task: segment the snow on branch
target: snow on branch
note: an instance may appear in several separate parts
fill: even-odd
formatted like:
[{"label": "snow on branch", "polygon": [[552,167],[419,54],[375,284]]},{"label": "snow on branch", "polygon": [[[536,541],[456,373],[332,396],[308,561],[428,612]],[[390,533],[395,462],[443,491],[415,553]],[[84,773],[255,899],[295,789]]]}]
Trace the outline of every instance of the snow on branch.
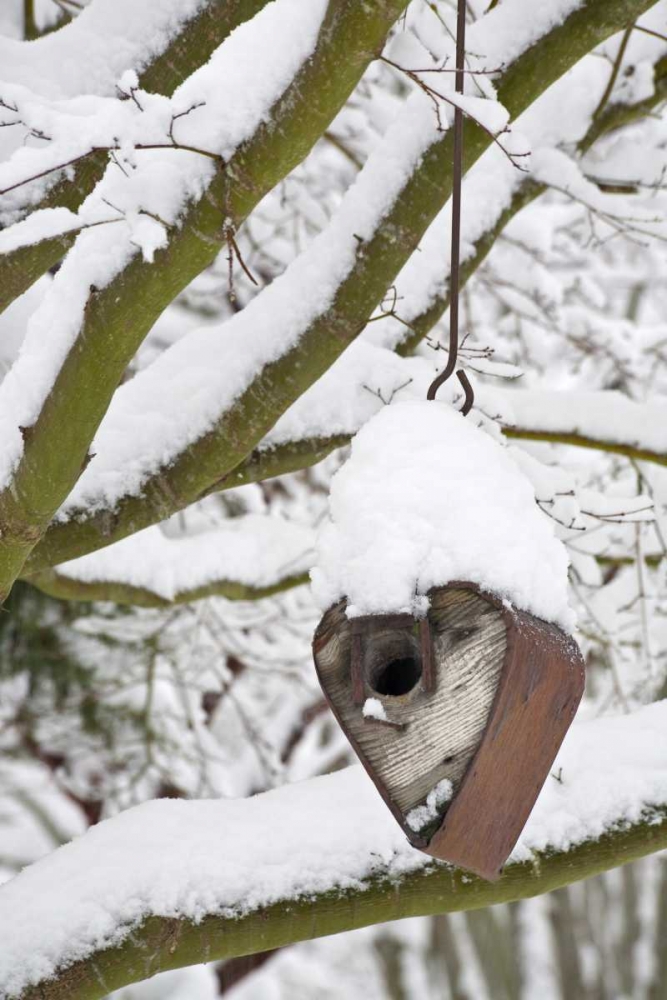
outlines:
[{"label": "snow on branch", "polygon": [[530,440],[552,441],[603,450],[662,465],[667,465],[667,402],[659,401],[638,403],[618,391],[575,391],[563,392],[534,389],[515,392],[488,390],[483,396],[482,407],[499,418],[508,436]]},{"label": "snow on branch", "polygon": [[[27,88],[37,104],[47,98],[64,102],[84,93],[104,97],[122,97],[115,88],[119,78],[129,70],[138,71],[138,86],[153,92],[170,96],[179,84],[205,62],[232,31],[263,8],[269,0],[244,0],[230,5],[228,0],[192,0],[188,3],[142,4],[105,0],[84,11],[82,16],[60,31],[28,45],[0,38],[0,53],[4,54],[8,80]],[[6,245],[0,258],[0,311],[24,291],[50,267],[57,263],[74,241],[74,235],[85,222],[75,214],[102,176],[109,156],[104,152],[93,153],[68,170],[46,175],[43,180],[2,200],[2,214],[9,223],[32,209],[27,227],[12,226],[12,250]],[[17,110],[1,117],[16,120],[19,106],[9,105]],[[40,198],[45,185],[49,190]]]},{"label": "snow on branch", "polygon": [[[436,370],[432,362],[422,357],[403,358],[389,350],[359,340],[350,346],[326,374],[291,406],[245,461],[214,487],[222,490],[298,470],[320,461],[332,451],[343,446],[380,408],[400,400],[423,399]],[[544,441],[594,449],[667,466],[667,408],[660,400],[638,403],[616,391],[509,390],[479,385],[477,389],[477,412],[491,430],[490,417],[508,439]],[[72,551],[86,551],[99,546],[103,530],[108,530],[109,510],[91,511],[87,520],[64,520],[53,524],[28,566],[29,572],[59,563]],[[526,470],[542,503],[552,503],[556,494],[572,493],[574,487],[570,481],[543,486],[545,467]],[[638,506],[615,499],[612,514],[645,510],[644,500]],[[457,388],[452,384],[451,403],[458,405]],[[526,464],[529,456],[517,453],[515,457]],[[187,592],[187,585],[179,582],[178,592]],[[443,398],[447,398],[447,387],[443,387]],[[118,579],[112,574],[106,580]]]},{"label": "snow on branch", "polygon": [[[661,57],[655,62],[652,94],[633,104],[612,104],[602,119],[594,119],[596,95],[603,87],[607,69],[602,60],[583,60],[544,94],[514,123],[519,137],[523,135],[533,151],[530,163],[531,175],[527,178],[513,170],[508,160],[492,147],[466,175],[464,182],[461,257],[463,283],[467,282],[484,260],[508,223],[528,204],[548,190],[550,180],[557,186],[566,176],[565,193],[596,212],[611,231],[635,238],[647,235],[664,239],[664,225],[649,201],[638,210],[622,199],[605,199],[592,183],[587,184],[571,158],[556,150],[555,145],[578,148],[583,154],[611,131],[641,122],[664,100],[667,89],[667,58]],[[448,236],[451,226],[451,207],[448,203],[429,228],[420,245],[420,253],[411,257],[397,278],[395,295],[400,306],[387,312],[363,335],[405,353],[412,351],[442,317],[449,305],[449,275]],[[546,169],[557,157],[560,171],[557,177]],[[567,106],[571,111],[564,121],[555,112],[558,107]],[[657,157],[652,149],[653,156],[644,157],[651,164]],[[559,125],[555,134],[553,122],[556,117]]]},{"label": "snow on branch", "polygon": [[[137,4],[127,0],[100,0],[63,29],[29,44],[0,37],[0,63],[4,77],[0,81],[0,106],[4,125],[16,125],[19,140],[26,134],[46,142],[29,149],[17,144],[15,168],[3,163],[3,179],[9,169],[19,181],[22,161],[42,164],[33,172],[45,174],[41,189],[33,187],[27,200],[34,203],[57,178],[47,177],[46,168],[51,170],[63,150],[55,127],[59,115],[62,127],[70,119],[69,156],[76,155],[74,144],[84,149],[94,127],[83,125],[94,116],[99,127],[99,114],[119,103],[126,103],[125,95],[118,92],[118,82],[126,73],[140,74],[136,84],[169,96],[178,84],[206,61],[216,47],[238,26],[266,6],[267,0],[247,0],[231,6],[223,0],[171,0],[158,4]],[[2,214],[11,214],[14,200],[2,199]]]},{"label": "snow on branch", "polygon": [[[290,36],[294,18],[279,18],[296,0],[279,0],[226,40],[229,71],[238,80],[257,55],[254,47],[258,41],[274,71],[263,73],[230,115],[212,125],[223,144],[227,123],[239,142],[254,122],[256,130],[227,165],[232,177],[237,166],[244,181],[235,187],[223,171],[183,164],[186,157],[209,160],[183,151],[179,168],[170,153],[148,152],[159,159],[161,184],[156,184],[150,171],[144,175],[144,199],[154,200],[149,214],[144,209],[139,244],[146,256],[161,252],[159,269],[136,253],[136,231],[117,241],[105,236],[105,226],[79,234],[77,244],[48,291],[49,309],[37,311],[18,360],[0,388],[0,424],[6,425],[10,435],[3,468],[5,483],[10,476],[13,488],[2,493],[0,521],[22,537],[4,549],[2,594],[34,543],[86,464],[87,448],[122,374],[148,330],[174,296],[214,259],[230,232],[278,180],[303,157],[348,97],[390,26],[394,8],[386,4],[380,16],[372,10],[317,3]],[[329,64],[343,44],[350,55],[349,27],[360,58],[348,61],[348,71],[331,76]],[[40,495],[41,524],[28,527],[21,501]],[[318,44],[321,14],[333,21]],[[190,207],[176,226],[170,223],[186,202]],[[50,315],[47,341],[36,332]],[[276,46],[277,33],[288,33],[285,47]],[[32,384],[29,397],[22,390],[24,376]],[[271,109],[271,129],[264,123]],[[402,8],[401,0],[396,0],[396,15]],[[317,101],[310,100],[313,92],[321,94]],[[184,200],[173,199],[177,189]],[[49,474],[45,468],[56,458]]]},{"label": "snow on branch", "polygon": [[[142,90],[136,71],[130,69],[118,79],[114,97],[77,96],[64,101],[38,96],[18,84],[2,84],[2,96],[11,124],[44,142],[39,146],[20,146],[8,160],[0,165],[0,196],[4,197],[36,179],[47,179],[51,173],[72,166],[93,152],[119,152],[116,163],[127,168],[126,186],[137,186],[131,170],[135,165],[135,150],[195,151],[225,164],[239,145],[253,133],[313,49],[326,7],[322,0],[308,5],[307,12],[292,10],[294,0],[278,0],[233,33],[204,66],[194,71],[170,97]],[[263,74],[257,74],[250,53],[263,64]],[[243,93],[244,101],[230,102],[229,93]],[[181,203],[185,200],[182,192],[174,191]],[[159,164],[153,164],[153,175],[159,170]],[[281,44],[270,46],[279,36]]]},{"label": "snow on branch", "polygon": [[37,94],[66,98],[82,94],[113,95],[116,81],[129,69],[141,71],[162,54],[191,21],[216,0],[163,0],[159,3],[137,3],[132,0],[96,0],[73,21],[56,32],[29,43],[18,41],[4,36],[0,37],[0,61],[4,80],[11,80],[28,88]]},{"label": "snow on branch", "polygon": [[31,579],[40,588],[56,596],[85,600],[105,600],[151,607],[187,602],[214,595],[235,599],[254,599],[306,582],[313,551],[313,531],[277,516],[250,514],[226,520],[208,532],[171,538],[159,526],[153,526],[97,552],[58,566],[57,570]]},{"label": "snow on branch", "polygon": [[493,886],[433,861],[410,847],[363,771],[356,767],[242,800],[212,801],[161,800],[143,804],[97,826],[78,839],[31,866],[0,889],[0,989],[9,999],[88,1000],[162,969],[227,957],[402,916],[466,909],[541,893],[667,846],[667,702],[660,702],[629,715],[576,723],[572,728],[501,880]]},{"label": "snow on branch", "polygon": [[[620,392],[611,390],[577,390],[559,391],[537,387],[530,389],[504,389],[481,385],[476,387],[476,408],[486,417],[499,423],[504,434],[512,438],[552,441],[597,449],[667,466],[667,403],[660,398],[639,403]],[[397,399],[424,398],[424,391],[437,370],[431,361],[421,357],[403,358],[384,348],[360,341],[350,347],[329,371],[284,414],[259,447],[270,462],[271,450],[309,439],[319,441],[330,435],[352,435],[381,407]],[[459,404],[458,387],[452,386],[452,403]]]}]

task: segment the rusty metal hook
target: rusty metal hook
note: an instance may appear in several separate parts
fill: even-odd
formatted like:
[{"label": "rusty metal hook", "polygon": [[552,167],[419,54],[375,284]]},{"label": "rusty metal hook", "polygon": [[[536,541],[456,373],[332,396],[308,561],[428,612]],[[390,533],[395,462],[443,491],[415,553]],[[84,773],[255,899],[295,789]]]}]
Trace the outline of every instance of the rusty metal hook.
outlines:
[{"label": "rusty metal hook", "polygon": [[[456,368],[458,352],[459,315],[460,257],[461,199],[463,148],[463,113],[457,106],[454,112],[453,151],[452,227],[451,240],[449,354],[446,367],[432,382],[427,393],[427,400],[434,400],[440,386],[450,378]],[[465,0],[458,0],[457,19],[455,92],[462,95],[464,90],[465,54],[465,21],[466,7]],[[456,373],[465,393],[465,400],[461,412],[464,416],[471,410],[474,400],[473,389],[464,371],[461,369]]]}]

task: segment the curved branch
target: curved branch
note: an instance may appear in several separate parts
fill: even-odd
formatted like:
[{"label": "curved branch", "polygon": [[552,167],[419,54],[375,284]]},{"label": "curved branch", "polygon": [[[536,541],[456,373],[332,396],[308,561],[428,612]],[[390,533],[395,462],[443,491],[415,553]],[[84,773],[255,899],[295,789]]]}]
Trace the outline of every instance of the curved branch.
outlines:
[{"label": "curved branch", "polygon": [[[636,123],[648,116],[667,99],[667,55],[658,61],[654,68],[654,90],[651,96],[635,104],[611,104],[592,121],[578,148],[581,154],[587,152],[597,140],[614,131]],[[529,178],[522,183],[514,193],[509,204],[484,234],[475,240],[473,253],[461,262],[460,284],[462,288],[485,260],[500,235],[514,216],[544,193],[549,187]],[[437,296],[419,313],[404,318],[408,334],[396,347],[397,353],[405,356],[411,354],[442,317],[449,306],[449,289]],[[441,284],[446,284],[445,275]]]},{"label": "curved branch", "polygon": [[[47,271],[58,263],[75,242],[76,231],[68,231],[32,244],[23,246],[0,255],[0,313],[4,310]],[[95,152],[76,167],[72,179],[58,181],[47,195],[37,205],[31,206],[32,210],[60,207],[76,211],[101,178],[109,156],[104,152]]]},{"label": "curved branch", "polygon": [[654,66],[654,91],[652,95],[634,104],[609,104],[592,123],[586,134],[579,144],[579,152],[584,153],[588,151],[598,138],[631,124],[649,115],[661,104],[667,99],[667,56],[663,56]]},{"label": "curved branch", "polygon": [[[271,448],[257,449],[229,475],[215,484],[211,491],[220,491],[253,482],[257,482],[314,465],[321,461],[334,451],[350,443],[351,436],[341,434],[328,437],[317,437],[284,442]],[[565,421],[560,429],[538,430],[522,425],[501,425],[502,432],[507,438],[566,445],[597,450],[630,458],[636,461],[644,461],[667,466],[667,450],[661,451],[642,446],[640,442],[631,443],[613,440],[612,438],[586,433],[585,427],[580,431],[575,431],[570,423]],[[69,537],[73,538],[79,525],[74,522],[67,526]],[[638,408],[636,417],[642,419],[642,404],[636,404]],[[655,414],[646,410],[646,419],[655,420]],[[511,400],[515,402],[521,391],[511,395]],[[603,401],[605,393],[599,392],[599,402]]]},{"label": "curved branch", "polygon": [[[405,917],[471,909],[542,894],[667,847],[667,780],[664,765],[664,702],[629,716],[576,723],[557,759],[557,780],[548,781],[522,836],[515,858],[496,883],[489,883],[431,860],[410,847],[361,768],[352,768],[240,801],[153,801],[106,821],[23,872],[0,890],[0,931],[13,944],[0,957],[0,991],[16,1000],[97,1000],[111,991],[164,970],[271,949],[302,940]],[[53,891],[67,891],[61,908],[53,909]]]},{"label": "curved branch", "polygon": [[[214,260],[225,241],[228,226],[234,230],[269,189],[303,159],[348,98],[408,0],[384,0],[382,4],[360,5],[350,0],[330,0],[314,51],[253,134],[217,173],[206,191],[189,207],[178,230],[171,233],[168,246],[157,251],[152,264],[136,256],[103,290],[90,289],[82,325],[35,423],[25,432],[23,454],[14,472],[11,485],[0,494],[0,600],[4,598],[35,543],[85,467],[88,447],[131,358],[161,312],[190,281]],[[252,441],[238,455],[238,461],[252,448]]]},{"label": "curved branch", "polygon": [[399,879],[379,879],[367,882],[361,889],[322,893],[310,899],[275,904],[240,918],[208,917],[196,924],[184,920],[152,917],[123,946],[97,954],[94,965],[78,963],[53,982],[46,982],[22,994],[20,1000],[101,1000],[108,985],[117,988],[164,971],[209,961],[251,954],[388,921],[470,910],[534,897],[613,869],[667,848],[667,818],[658,820],[654,818],[586,843],[571,851],[538,855],[530,862],[509,865],[498,883],[486,883],[463,872],[439,867],[414,873]]},{"label": "curved branch", "polygon": [[[323,437],[286,442],[266,450],[256,449],[248,461],[240,464],[229,476],[215,484],[214,491],[231,488],[251,482],[257,482],[316,464],[337,449],[350,443],[351,436],[335,435],[329,438]],[[667,450],[661,451],[642,446],[640,440],[634,443],[624,442],[586,432],[585,426],[580,431],[574,430],[571,423],[564,420],[562,427],[545,430],[534,429],[518,424],[501,424],[501,431],[507,438],[566,445],[597,450],[667,467]],[[641,419],[642,405],[637,403],[637,417]],[[654,419],[654,414],[645,409],[646,418]],[[601,403],[606,395],[603,391],[597,394]],[[520,390],[510,396],[513,402],[520,394]],[[76,526],[72,523],[71,530],[73,535]]]},{"label": "curved branch", "polygon": [[616,441],[600,439],[569,431],[565,429],[561,431],[535,430],[526,427],[504,426],[502,430],[503,434],[509,438],[538,442],[562,444],[602,451],[627,457],[636,461],[646,461],[661,465],[667,465],[667,453],[661,453],[643,447],[639,444],[634,445]]},{"label": "curved branch", "polygon": [[309,583],[308,572],[284,577],[274,584],[265,586],[253,586],[232,580],[220,579],[195,588],[179,590],[169,599],[149,588],[139,587],[120,581],[82,581],[50,569],[26,578],[27,581],[48,595],[62,600],[88,602],[97,601],[112,602],[117,604],[149,608],[167,608],[216,596],[232,601],[256,601]]},{"label": "curved branch", "polygon": [[[178,86],[199,67],[205,64],[218,46],[241,24],[255,16],[270,0],[205,0],[205,7],[184,22],[175,38],[139,74],[139,86],[145,90],[171,96]],[[65,234],[0,255],[0,312],[59,261],[74,243],[76,233]],[[101,178],[108,162],[108,154],[94,150],[84,161],[76,164],[71,176],[64,174],[56,181],[39,203],[26,205],[26,211],[63,207],[76,211]]]},{"label": "curved branch", "polygon": [[110,991],[172,969],[261,952],[304,941],[395,920],[470,910],[534,897],[599,874],[667,848],[667,818],[652,819],[586,843],[570,851],[535,856],[534,861],[509,865],[498,883],[486,883],[463,872],[440,867],[395,878],[369,880],[358,889],[316,894],[307,900],[291,900],[268,906],[241,917],[209,916],[197,923],[182,919],[152,916],[120,946],[98,952],[93,960],[79,961],[55,977],[19,994],[17,1000],[100,1000]]}]

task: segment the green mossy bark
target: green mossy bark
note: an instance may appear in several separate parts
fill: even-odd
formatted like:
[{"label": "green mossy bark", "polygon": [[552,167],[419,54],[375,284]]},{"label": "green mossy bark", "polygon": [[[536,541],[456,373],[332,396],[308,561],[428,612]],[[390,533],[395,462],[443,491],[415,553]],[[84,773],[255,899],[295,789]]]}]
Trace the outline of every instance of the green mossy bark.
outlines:
[{"label": "green mossy bark", "polygon": [[659,453],[638,447],[611,441],[604,441],[578,434],[565,431],[561,432],[554,432],[515,427],[502,427],[503,434],[510,438],[533,441],[564,444],[612,453],[628,457],[636,461],[646,461],[661,465],[667,465],[667,454]]},{"label": "green mossy bark", "polygon": [[102,950],[23,993],[18,1000],[101,1000],[108,992],[171,969],[274,949],[307,940],[401,918],[470,910],[540,895],[627,863],[667,847],[667,819],[662,814],[630,827],[605,834],[597,840],[585,842],[569,851],[537,855],[533,861],[508,866],[499,881],[492,884],[442,864],[391,879],[371,879],[361,888],[317,894],[308,899],[287,900],[235,919],[212,915],[195,924],[187,920],[151,916],[137,929],[128,929],[125,941],[113,948]]},{"label": "green mossy bark", "polygon": [[[113,509],[87,518],[85,512],[70,524],[52,527],[25,569],[29,572],[88,551],[91,540],[98,548],[166,517],[202,497],[239,466],[290,405],[329,368],[360,331],[451,192],[452,138],[449,132],[430,148],[379,226],[373,238],[360,246],[352,272],[343,280],[333,303],[306,331],[295,348],[265,367],[228,413],[224,413],[212,430],[192,445],[170,466],[147,481],[141,497],[125,498]],[[514,118],[587,52],[652,5],[651,0],[590,0],[507,67],[497,84],[498,97]],[[236,182],[230,190],[215,197],[235,220],[262,166],[255,143],[280,160],[280,171],[287,171],[289,150],[283,145],[284,131],[268,125],[237,156],[226,173]],[[465,169],[469,169],[490,144],[489,135],[468,119],[465,125]],[[210,206],[208,202],[193,209],[203,214],[201,220],[191,217],[180,239],[187,240],[192,229],[207,232]],[[312,78],[310,65],[304,71],[310,76],[298,87],[311,95],[327,82]],[[334,60],[322,68],[334,75],[340,71]],[[179,268],[179,252],[169,266]],[[163,280],[167,285],[171,279],[164,266]]]},{"label": "green mossy bark", "polygon": [[[184,80],[207,61],[215,50],[236,27],[249,20],[272,0],[210,0],[203,9],[184,24],[177,37],[138,74],[141,89],[170,96]],[[0,256],[0,312],[62,258],[74,242],[77,233],[70,233],[40,242]],[[95,152],[74,166],[72,178],[61,176],[38,204],[26,204],[25,214],[41,209],[63,207],[76,211],[101,178],[108,162],[108,153]]]},{"label": "green mossy bark", "polygon": [[[268,119],[216,175],[203,197],[191,205],[180,228],[171,234],[167,247],[157,252],[151,265],[138,256],[106,287],[90,293],[81,330],[34,425],[25,433],[24,452],[10,485],[0,496],[0,600],[6,595],[36,541],[76,481],[87,461],[87,449],[129,362],[160,313],[189,282],[214,260],[225,241],[223,222],[227,220],[237,227],[262,197],[303,159],[345,102],[383,43],[388,31],[408,0],[384,0],[370,4],[359,4],[354,0],[331,0],[315,50],[273,108]],[[172,483],[160,475],[153,481],[153,499],[162,517],[189,504],[189,483]],[[239,429],[231,439],[237,464],[251,449],[256,438],[245,444],[245,434]]]},{"label": "green mossy bark", "polygon": [[201,586],[180,591],[171,600],[147,588],[134,586],[118,581],[82,581],[51,570],[31,576],[27,581],[44,593],[59,599],[78,602],[109,601],[117,604],[151,608],[167,608],[175,605],[189,603],[217,595],[233,601],[254,601],[307,584],[309,579],[308,573],[294,574],[285,577],[274,584],[261,587],[244,584],[234,580],[220,579]]}]

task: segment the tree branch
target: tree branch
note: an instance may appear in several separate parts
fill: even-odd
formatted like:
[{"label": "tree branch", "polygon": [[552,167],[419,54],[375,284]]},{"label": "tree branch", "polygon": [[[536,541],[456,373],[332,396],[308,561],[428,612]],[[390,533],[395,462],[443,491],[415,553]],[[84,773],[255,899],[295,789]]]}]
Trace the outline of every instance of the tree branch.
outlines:
[{"label": "tree branch", "polygon": [[573,433],[566,430],[559,431],[531,430],[530,428],[504,426],[502,430],[504,435],[510,438],[522,440],[570,445],[602,451],[627,457],[639,461],[646,461],[662,465],[667,465],[667,454],[620,442],[589,437],[583,434]]},{"label": "tree branch", "polygon": [[[0,938],[10,946],[0,951],[0,993],[12,1000],[91,1000],[165,969],[267,950],[286,944],[402,917],[470,909],[537,895],[667,847],[667,772],[664,753],[667,702],[658,702],[624,716],[577,721],[571,728],[501,880],[491,884],[435,861],[411,847],[361,766],[281,787],[245,800],[150,801],[123,812],[37,862],[0,889]],[[64,893],[55,907],[52,900],[60,889]]]},{"label": "tree branch", "polygon": [[[348,98],[408,0],[385,0],[381,4],[359,5],[351,0],[331,0],[315,50],[268,114],[265,121],[218,172],[204,195],[190,206],[178,230],[172,231],[168,246],[156,252],[153,264],[136,257],[104,289],[91,291],[80,330],[35,423],[24,433],[24,451],[10,485],[0,496],[0,600],[4,599],[26,558],[85,466],[87,449],[130,359],[162,311],[191,280],[215,259],[226,238],[225,222],[234,230],[269,189],[301,161]],[[239,461],[252,447],[251,441],[238,456]],[[173,493],[178,509],[186,505]],[[159,491],[169,486],[162,480]]]},{"label": "tree branch", "polygon": [[[170,96],[182,82],[198,68],[206,63],[212,54],[236,27],[255,16],[271,0],[206,0],[204,8],[184,23],[175,39],[142,70],[139,76],[139,87],[145,90]],[[0,256],[0,312],[62,258],[75,241],[75,233],[66,233]],[[75,166],[71,177],[64,175],[58,179],[39,203],[26,205],[26,211],[63,207],[76,211],[101,178],[108,162],[108,153],[96,151]]]},{"label": "tree branch", "polygon": [[261,587],[248,585],[234,580],[219,579],[195,588],[180,590],[170,599],[148,588],[133,586],[122,581],[83,581],[52,570],[47,570],[27,578],[27,581],[49,596],[68,601],[109,601],[117,604],[151,608],[167,608],[196,601],[215,596],[234,601],[254,601],[305,585],[309,582],[309,573],[287,575],[274,584]]},{"label": "tree branch", "polygon": [[[337,449],[350,444],[351,435],[340,434],[327,437],[315,437],[283,442],[276,446],[254,449],[247,458],[226,475],[211,484],[206,493],[218,492],[253,482],[258,482],[315,465]],[[24,578],[31,580],[30,574],[100,548],[100,539],[116,540],[111,512],[103,511],[82,520],[73,520],[52,525],[27,562]],[[618,441],[594,432],[583,424],[576,428],[571,418],[563,417],[561,427],[555,428],[551,411],[551,429],[538,430],[528,425],[501,425],[502,432],[510,439],[538,441],[593,449],[637,460],[667,466],[667,452],[644,446],[639,442]],[[144,509],[142,497],[136,497],[123,504],[124,517],[139,527],[150,523],[151,514]],[[633,425],[661,426],[656,413],[639,404],[626,400],[633,410]],[[600,391],[595,402],[591,399],[591,410],[605,404],[608,398],[611,405],[617,405],[606,392]],[[521,390],[507,395],[507,401],[516,405],[521,402]],[[166,516],[173,513],[165,496]],[[504,391],[496,389],[495,394],[499,399]]]},{"label": "tree branch", "polygon": [[[649,115],[667,99],[667,55],[656,63],[654,70],[654,92],[650,97],[633,105],[619,104],[608,105],[591,123],[578,148],[581,154],[587,152],[598,139],[621,128],[637,123]],[[513,217],[548,190],[548,186],[527,178],[513,194],[510,204],[503,210],[490,228],[475,241],[474,252],[461,263],[460,283],[462,288],[488,256],[496,241]],[[425,309],[413,316],[402,317],[408,325],[406,336],[396,348],[397,353],[406,356],[413,353],[418,345],[442,317],[449,306],[449,293],[447,289],[443,294],[436,296]]]},{"label": "tree branch", "polygon": [[[566,850],[537,852],[530,861],[509,864],[498,882],[489,883],[445,865],[430,863],[402,873],[379,861],[380,874],[356,879],[355,888],[320,888],[237,913],[224,914],[228,901],[222,896],[215,898],[212,884],[202,917],[196,922],[184,917],[150,913],[140,923],[114,928],[117,942],[114,946],[88,945],[85,956],[32,986],[6,994],[17,1000],[99,1000],[111,991],[171,969],[270,950],[298,942],[393,920],[450,912],[466,911],[540,895],[630,862],[667,847],[667,815],[658,809],[644,818],[609,831]],[[143,843],[159,851],[162,840],[154,823]],[[39,885],[39,863],[30,870],[33,890]],[[260,859],[255,866],[255,881],[261,887],[263,871]],[[108,842],[102,841],[97,861],[103,863]],[[299,821],[295,818],[295,850],[299,844]],[[89,834],[64,851],[84,846]],[[31,903],[31,914],[38,922],[40,909]],[[178,803],[185,810],[199,804]],[[169,825],[168,814],[164,814],[163,824]],[[0,888],[0,907],[5,902]]]}]

